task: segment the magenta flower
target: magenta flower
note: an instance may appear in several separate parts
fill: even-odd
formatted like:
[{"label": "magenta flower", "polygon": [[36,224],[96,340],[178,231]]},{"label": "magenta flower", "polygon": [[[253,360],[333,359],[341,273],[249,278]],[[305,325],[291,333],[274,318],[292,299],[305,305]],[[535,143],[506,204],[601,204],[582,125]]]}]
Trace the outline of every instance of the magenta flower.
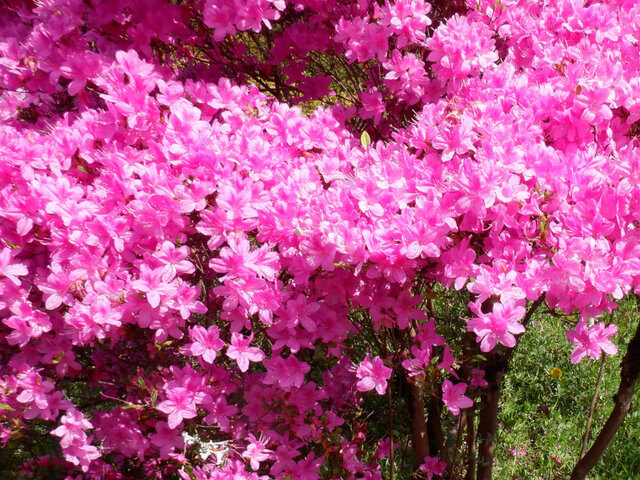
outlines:
[{"label": "magenta flower", "polygon": [[168,425],[170,429],[175,429],[181,423],[183,419],[187,419],[194,418],[197,414],[195,402],[195,395],[190,391],[182,387],[177,387],[167,391],[167,399],[158,405],[158,410],[168,415]]},{"label": "magenta flower", "polygon": [[510,348],[515,346],[516,342],[514,334],[519,334],[525,332],[525,327],[518,321],[525,315],[525,308],[516,305],[510,300],[505,302],[495,304],[492,313],[484,314],[474,305],[470,303],[470,307],[479,316],[469,320],[467,326],[468,330],[473,332],[477,335],[477,339],[480,343],[480,347],[483,352],[491,351],[499,343]]},{"label": "magenta flower", "polygon": [[42,410],[46,409],[49,405],[50,396],[55,387],[53,383],[47,380],[43,380],[39,373],[34,369],[30,369],[30,370],[20,375],[17,384],[23,389],[16,398],[18,402],[26,404],[34,404],[38,409]]},{"label": "magenta flower", "polygon": [[169,454],[175,449],[183,449],[185,445],[184,440],[177,430],[170,428],[166,422],[158,421],[155,425],[156,433],[150,435],[151,443],[158,448],[161,458],[165,459],[169,458]]},{"label": "magenta flower", "polygon": [[428,479],[431,480],[434,475],[442,476],[446,468],[446,462],[442,461],[437,457],[425,457],[424,462],[420,465],[419,469],[425,471]]},{"label": "magenta flower", "polygon": [[603,321],[588,328],[584,319],[581,319],[574,330],[568,330],[565,335],[569,341],[576,346],[571,355],[571,362],[576,365],[587,355],[595,359],[600,358],[602,351],[613,356],[618,352],[617,347],[609,340],[617,331],[617,326],[613,324],[606,327]]},{"label": "magenta flower", "polygon": [[150,305],[154,308],[158,307],[161,300],[161,296],[167,294],[170,290],[169,285],[163,282],[162,278],[165,273],[165,271],[163,267],[152,269],[143,264],[140,268],[140,279],[133,281],[131,285],[135,289],[146,294],[147,299]]},{"label": "magenta flower", "polygon": [[237,333],[232,333],[231,344],[227,349],[227,356],[237,361],[238,366],[242,372],[246,372],[249,367],[249,362],[257,362],[262,361],[265,357],[264,353],[260,348],[250,346],[253,339],[253,333],[248,337],[244,337]]},{"label": "magenta flower", "polygon": [[218,351],[222,349],[225,343],[220,339],[218,326],[211,326],[207,329],[199,325],[196,325],[190,329],[189,333],[193,343],[185,345],[185,351],[194,356],[201,356],[206,363],[212,364],[214,361]]},{"label": "magenta flower", "polygon": [[28,274],[28,270],[26,266],[20,263],[14,263],[11,256],[11,249],[5,248],[0,251],[0,277],[4,276],[16,285],[20,285],[20,280],[16,277],[20,276],[24,276]]},{"label": "magenta flower", "polygon": [[377,356],[370,360],[369,354],[367,354],[364,360],[357,366],[356,375],[359,380],[356,385],[356,388],[360,391],[368,391],[374,389],[381,395],[385,393],[387,386],[387,381],[390,377],[392,372],[391,368],[385,366],[382,360]]},{"label": "magenta flower", "polygon": [[179,274],[189,274],[195,272],[195,267],[190,261],[186,260],[189,254],[189,249],[185,246],[177,248],[175,246],[172,242],[164,241],[159,247],[154,257],[164,264],[164,272],[161,279],[165,282],[169,282]]},{"label": "magenta flower", "polygon": [[462,383],[454,384],[449,380],[444,380],[442,387],[442,397],[445,404],[450,410],[452,414],[457,415],[461,412],[459,410],[471,407],[474,403],[472,399],[464,395],[468,384]]},{"label": "magenta flower", "polygon": [[242,454],[243,457],[250,460],[251,468],[254,470],[258,470],[261,462],[269,459],[272,451],[266,448],[267,440],[266,441],[262,435],[258,440],[253,434],[249,434],[248,438],[249,442],[246,449]]},{"label": "magenta flower", "polygon": [[267,373],[263,383],[270,384],[278,383],[281,388],[287,389],[293,386],[298,388],[302,386],[305,374],[309,372],[310,368],[308,363],[299,361],[293,354],[285,359],[279,356],[263,362],[267,369]]}]

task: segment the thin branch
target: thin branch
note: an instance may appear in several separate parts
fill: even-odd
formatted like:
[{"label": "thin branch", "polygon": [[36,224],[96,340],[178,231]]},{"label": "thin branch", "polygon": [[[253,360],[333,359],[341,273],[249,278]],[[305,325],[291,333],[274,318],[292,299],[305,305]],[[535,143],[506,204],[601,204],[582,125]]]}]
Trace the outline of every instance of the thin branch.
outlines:
[{"label": "thin branch", "polygon": [[457,426],[457,433],[455,446],[452,457],[450,468],[449,480],[453,480],[456,468],[456,462],[457,456],[460,446],[462,436],[462,432],[464,428],[463,425],[463,420],[467,417],[461,413],[460,413]]},{"label": "thin branch", "polygon": [[467,468],[467,472],[465,476],[465,480],[475,480],[475,472],[476,466],[475,462],[476,452],[476,443],[475,420],[475,410],[473,407],[468,409],[466,413],[467,417],[467,445],[468,451]]},{"label": "thin branch", "polygon": [[606,355],[602,352],[601,362],[597,379],[590,407],[589,414],[587,421],[583,438],[581,451],[579,456],[579,460],[583,458],[586,452],[594,413],[597,401],[598,394],[604,370],[604,367],[606,359]]},{"label": "thin branch", "polygon": [[393,408],[392,403],[391,388],[390,383],[387,388],[388,415],[388,426],[390,443],[389,444],[389,457],[390,467],[389,480],[394,480],[394,450],[393,446],[394,442],[393,431]]}]

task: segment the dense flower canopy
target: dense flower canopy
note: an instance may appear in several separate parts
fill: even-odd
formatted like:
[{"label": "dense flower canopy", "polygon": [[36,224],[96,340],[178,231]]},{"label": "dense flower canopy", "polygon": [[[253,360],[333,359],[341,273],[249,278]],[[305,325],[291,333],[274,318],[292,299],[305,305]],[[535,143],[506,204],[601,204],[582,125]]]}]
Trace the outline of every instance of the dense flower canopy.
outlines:
[{"label": "dense flower canopy", "polygon": [[[466,368],[460,347],[435,332],[443,326],[429,303],[446,288],[469,293],[466,327],[482,352],[512,348],[523,331],[528,305],[543,297],[550,310],[576,315],[577,326],[566,335],[576,346],[572,361],[616,351],[609,339],[617,330],[598,319],[637,287],[640,276],[640,154],[637,135],[640,118],[640,11],[635,1],[518,0],[453,2],[454,10],[427,1],[207,0],[52,0],[28,2],[10,0],[0,7],[0,366],[0,439],[5,442],[35,422],[44,422],[60,445],[60,469],[92,478],[141,478],[122,472],[134,466],[150,478],[179,472],[183,478],[381,478],[380,464],[365,447],[366,427],[356,419],[366,397],[389,393],[391,374],[416,378],[415,384],[444,401],[454,415],[471,406],[483,385],[480,370]],[[426,457],[429,471],[442,473],[445,466],[434,456]]]}]

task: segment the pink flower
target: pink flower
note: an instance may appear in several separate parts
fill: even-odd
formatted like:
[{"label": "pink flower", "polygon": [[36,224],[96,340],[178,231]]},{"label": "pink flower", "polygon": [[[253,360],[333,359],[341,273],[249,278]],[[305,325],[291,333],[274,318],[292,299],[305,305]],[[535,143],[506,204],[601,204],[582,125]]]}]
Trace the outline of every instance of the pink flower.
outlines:
[{"label": "pink flower", "polygon": [[17,286],[20,285],[20,280],[16,277],[28,275],[28,271],[26,266],[20,263],[12,263],[11,249],[5,248],[0,251],[0,277],[4,276]]},{"label": "pink flower", "polygon": [[426,313],[418,308],[417,307],[422,301],[422,295],[411,295],[405,289],[395,301],[392,308],[396,314],[396,321],[399,328],[404,329],[408,327],[411,320],[422,320],[426,317]]},{"label": "pink flower", "polygon": [[18,344],[21,348],[28,343],[31,338],[38,338],[44,333],[49,332],[52,326],[48,315],[33,309],[30,303],[24,301],[11,306],[10,311],[15,315],[1,321],[6,325],[15,330],[6,337],[8,343],[12,345]]},{"label": "pink flower", "polygon": [[299,388],[303,384],[305,374],[309,372],[310,368],[308,363],[299,361],[293,354],[285,359],[279,356],[263,362],[267,369],[267,373],[263,383],[270,384],[278,383],[281,388],[286,389],[292,386]]},{"label": "pink flower", "polygon": [[374,389],[381,395],[385,393],[387,386],[387,381],[390,377],[392,372],[391,368],[385,366],[382,360],[377,356],[370,360],[369,354],[367,354],[364,360],[357,366],[356,375],[359,380],[356,385],[356,388],[360,391],[368,391]]},{"label": "pink flower", "polygon": [[356,17],[351,21],[341,18],[335,27],[336,31],[335,39],[339,42],[344,43],[347,48],[345,54],[350,63],[354,61],[365,62],[377,56],[379,60],[385,58],[388,50],[389,28],[375,23],[371,23],[360,17]]},{"label": "pink flower", "polygon": [[381,8],[380,23],[393,29],[393,33],[398,36],[397,48],[401,49],[407,45],[413,44],[422,45],[426,39],[425,30],[432,22],[428,15],[431,10],[431,5],[423,0],[397,0],[391,3],[387,0],[384,7]]},{"label": "pink flower", "polygon": [[168,284],[164,283],[163,278],[165,271],[164,267],[160,267],[153,269],[143,264],[140,268],[140,279],[133,281],[131,285],[135,289],[146,294],[147,299],[150,305],[154,308],[158,307],[161,300],[161,296],[170,292],[170,288]]},{"label": "pink flower", "polygon": [[430,51],[428,60],[436,63],[433,67],[435,72],[445,78],[459,79],[487,67],[499,59],[494,46],[493,33],[488,26],[481,22],[477,21],[470,22],[466,17],[456,14],[443,23],[437,28],[432,37],[425,41]]},{"label": "pink flower", "polygon": [[272,451],[266,448],[267,440],[262,436],[257,440],[253,434],[249,434],[248,438],[249,442],[246,449],[242,454],[243,457],[249,459],[253,470],[258,470],[260,466],[260,462],[262,462],[269,459]]},{"label": "pink flower", "polygon": [[58,427],[51,432],[54,435],[61,437],[61,447],[67,447],[73,442],[75,437],[80,435],[85,430],[92,428],[92,424],[86,419],[82,413],[71,407],[61,419],[62,425]]},{"label": "pink flower", "polygon": [[525,327],[518,321],[523,317],[526,312],[524,308],[516,305],[510,300],[502,303],[496,303],[493,308],[493,312],[489,314],[483,314],[476,305],[470,303],[470,308],[479,316],[469,320],[467,326],[468,330],[473,332],[477,335],[477,339],[480,343],[480,347],[483,352],[490,351],[499,343],[507,347],[514,347],[516,343],[515,334],[524,333]]},{"label": "pink flower", "polygon": [[442,461],[437,457],[425,457],[424,463],[420,465],[419,469],[425,471],[428,479],[431,480],[434,475],[442,476],[446,468],[446,462]]},{"label": "pink flower", "polygon": [[172,242],[166,241],[165,240],[154,255],[154,258],[160,260],[164,266],[164,272],[161,279],[165,282],[170,282],[177,274],[192,273],[195,271],[195,267],[190,261],[186,260],[189,254],[189,248],[185,246],[177,248],[175,246]]},{"label": "pink flower", "polygon": [[379,123],[386,109],[382,96],[379,91],[375,90],[370,93],[365,92],[361,92],[359,96],[363,106],[359,110],[360,116],[364,119],[368,119],[372,118],[375,124]]},{"label": "pink flower", "polygon": [[35,369],[31,369],[28,371],[19,375],[18,385],[24,390],[15,398],[18,402],[26,404],[34,404],[38,409],[43,410],[49,406],[49,399],[50,393],[56,387],[53,383],[47,380],[43,380],[39,373]]},{"label": "pink flower", "polygon": [[158,421],[155,425],[156,433],[150,435],[151,443],[157,447],[160,453],[160,457],[164,459],[169,458],[169,455],[175,448],[180,449],[184,449],[184,440],[177,430],[171,429],[166,422]]},{"label": "pink flower", "polygon": [[225,343],[220,339],[218,326],[211,326],[207,329],[199,325],[196,325],[190,329],[189,335],[194,342],[185,346],[185,351],[188,351],[192,355],[197,356],[201,356],[206,363],[212,364],[216,356],[217,352],[221,350]]},{"label": "pink flower", "polygon": [[60,442],[65,459],[75,465],[80,467],[85,473],[92,461],[100,457],[98,449],[94,446],[90,445],[90,439],[86,434],[84,430],[94,427],[83,415],[83,414],[73,408],[69,408],[66,413],[61,419],[61,425],[49,433],[53,435],[61,437]]},{"label": "pink flower", "polygon": [[484,370],[478,369],[472,369],[472,378],[470,384],[473,387],[484,387],[488,385],[487,381],[484,378],[485,373]]},{"label": "pink flower", "polygon": [[274,252],[270,252],[266,246],[256,250],[251,250],[250,243],[245,236],[228,236],[227,241],[228,247],[221,248],[219,258],[214,258],[209,261],[209,265],[214,271],[227,274],[220,279],[224,280],[229,277],[243,277],[257,275],[270,280],[274,278],[278,271],[278,255]]},{"label": "pink flower", "polygon": [[261,362],[265,357],[264,351],[256,347],[249,347],[253,339],[253,333],[248,337],[244,337],[239,333],[232,333],[231,344],[227,349],[226,355],[236,361],[241,371],[246,372],[249,367],[249,362]]},{"label": "pink flower", "polygon": [[453,369],[453,366],[455,362],[455,358],[452,354],[448,345],[445,346],[441,363],[437,367],[438,369],[442,369],[447,371],[456,378],[458,378],[458,376]]},{"label": "pink flower", "polygon": [[617,347],[609,340],[617,331],[617,326],[614,324],[607,326],[602,322],[594,325],[590,328],[587,328],[586,321],[581,319],[574,330],[568,330],[565,335],[569,341],[576,346],[571,355],[571,361],[574,365],[578,363],[587,355],[595,359],[599,359],[602,351],[613,356],[617,353]]},{"label": "pink flower", "polygon": [[466,383],[459,383],[454,385],[450,380],[444,380],[442,387],[442,397],[445,404],[450,410],[452,414],[457,415],[459,414],[461,409],[472,407],[474,403],[472,399],[464,395],[467,387]]},{"label": "pink flower", "polygon": [[167,391],[167,399],[158,405],[158,410],[168,415],[168,425],[170,429],[175,429],[181,423],[183,419],[187,419],[194,418],[197,414],[195,402],[195,395],[190,391],[182,387],[177,387]]}]

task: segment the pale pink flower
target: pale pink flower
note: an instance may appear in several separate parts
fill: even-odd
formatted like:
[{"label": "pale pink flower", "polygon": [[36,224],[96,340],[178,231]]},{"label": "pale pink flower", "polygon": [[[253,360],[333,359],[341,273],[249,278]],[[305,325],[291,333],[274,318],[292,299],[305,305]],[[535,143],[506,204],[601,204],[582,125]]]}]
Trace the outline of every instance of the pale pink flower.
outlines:
[{"label": "pale pink flower", "polygon": [[246,438],[250,441],[242,455],[243,457],[250,460],[250,463],[253,470],[258,470],[261,462],[268,460],[271,456],[272,451],[266,448],[268,441],[262,435],[258,440],[252,433]]}]

